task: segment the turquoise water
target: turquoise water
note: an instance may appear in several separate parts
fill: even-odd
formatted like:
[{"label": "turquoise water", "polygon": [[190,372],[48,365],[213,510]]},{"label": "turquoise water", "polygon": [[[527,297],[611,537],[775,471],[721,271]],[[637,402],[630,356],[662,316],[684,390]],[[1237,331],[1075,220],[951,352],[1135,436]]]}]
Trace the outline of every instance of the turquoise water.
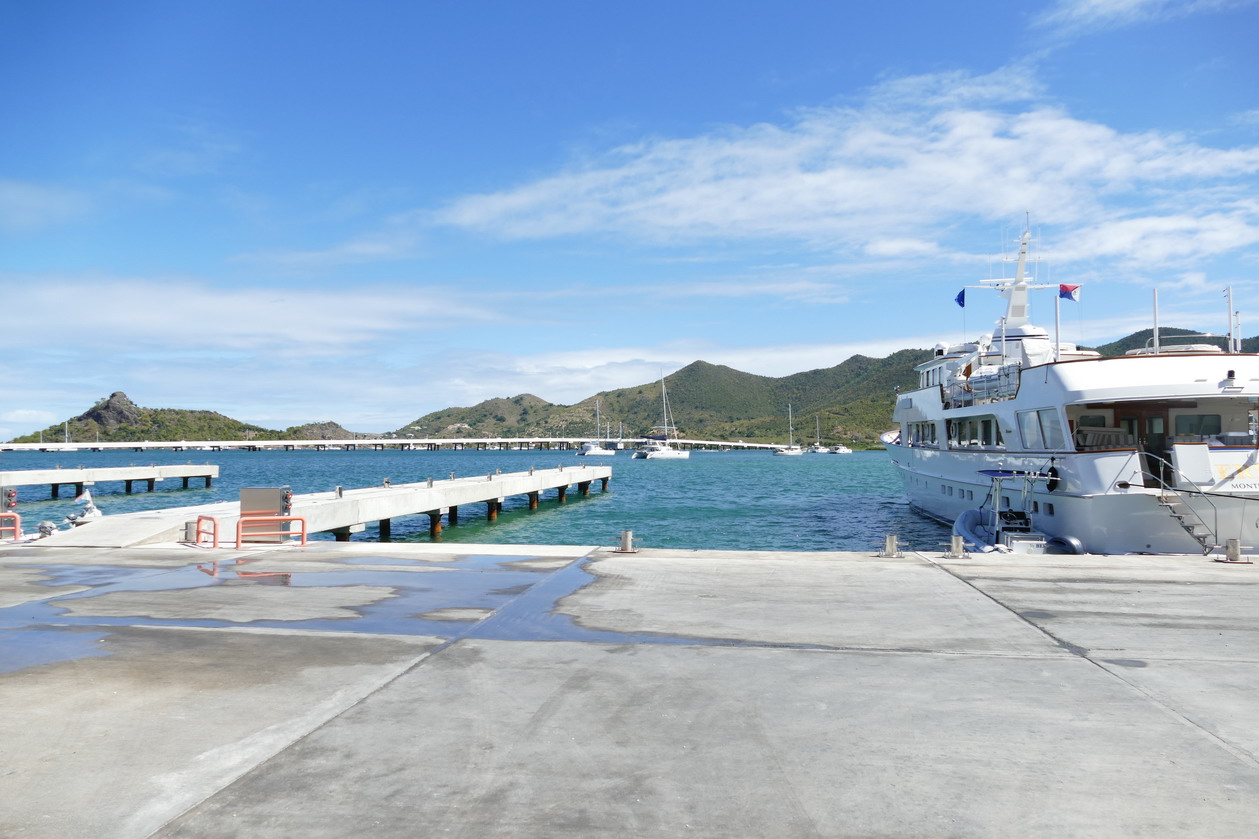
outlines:
[{"label": "turquoise water", "polygon": [[[615,472],[607,494],[594,488],[588,498],[571,491],[563,506],[548,492],[538,510],[529,512],[524,498],[508,498],[497,522],[488,523],[477,506],[461,509],[460,524],[444,528],[442,541],[505,544],[615,544],[622,529],[633,530],[642,547],[744,550],[866,550],[881,547],[886,533],[895,533],[911,548],[934,549],[948,541],[948,530],[910,510],[885,451],[778,458],[766,452],[695,452],[684,461],[632,460],[627,450],[613,457],[587,459],[592,464],[610,464]],[[93,498],[105,515],[238,499],[240,487],[290,485],[296,494],[379,485],[388,477],[393,484],[474,475],[579,464],[586,460],[569,451],[406,451],[179,452],[129,451],[55,453],[0,452],[0,470],[197,463],[214,463],[221,468],[213,487],[180,489],[180,480],[159,483],[157,492],[125,494],[121,482],[104,483],[92,488]],[[18,511],[28,532],[42,519],[58,521],[81,508],[72,501],[72,488],[62,487],[62,499],[50,500],[48,486],[21,488]],[[393,520],[392,541],[429,541],[427,517],[415,516]],[[377,541],[377,528],[372,523],[355,540]]]}]

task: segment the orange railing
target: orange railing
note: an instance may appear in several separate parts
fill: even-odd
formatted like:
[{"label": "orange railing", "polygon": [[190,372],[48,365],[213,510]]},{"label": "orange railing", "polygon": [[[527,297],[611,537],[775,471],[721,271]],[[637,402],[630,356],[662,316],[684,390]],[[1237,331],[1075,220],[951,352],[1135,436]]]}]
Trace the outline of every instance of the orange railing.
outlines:
[{"label": "orange railing", "polygon": [[[250,515],[241,517],[237,524],[236,533],[236,540],[238,549],[244,544],[244,528],[249,527],[249,537],[270,536],[276,536],[280,537],[296,535],[300,537],[299,545],[304,547],[307,543],[306,521],[303,517],[295,516],[267,516]],[[300,529],[296,531],[282,529],[270,531],[262,531],[255,529],[256,525],[263,523],[277,523],[296,522],[300,523]]]},{"label": "orange railing", "polygon": [[[19,540],[22,536],[21,516],[16,513],[0,513],[0,538],[3,538],[3,533],[11,531],[13,540]],[[12,525],[7,525],[2,523],[7,519],[12,520]]]},{"label": "orange railing", "polygon": [[[200,545],[204,534],[212,537],[211,547],[215,549],[219,548],[219,522],[216,517],[210,516],[199,515],[197,519],[194,544]],[[203,528],[203,522],[207,522],[211,524],[212,528]]]}]

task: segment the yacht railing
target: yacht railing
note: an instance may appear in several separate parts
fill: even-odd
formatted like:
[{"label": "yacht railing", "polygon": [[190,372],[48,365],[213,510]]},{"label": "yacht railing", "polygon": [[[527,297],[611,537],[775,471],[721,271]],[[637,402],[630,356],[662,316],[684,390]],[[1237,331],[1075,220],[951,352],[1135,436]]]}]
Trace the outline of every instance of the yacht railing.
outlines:
[{"label": "yacht railing", "polygon": [[951,382],[943,386],[945,408],[967,407],[1011,400],[1016,397],[1019,389],[1021,370],[1021,363],[1016,362],[1002,367],[990,374],[973,376],[961,381]]},{"label": "yacht railing", "polygon": [[[1142,457],[1160,466],[1160,473],[1155,473],[1143,468],[1143,477],[1147,479],[1152,478],[1163,493],[1173,495],[1185,509],[1195,517],[1202,526],[1208,530],[1213,544],[1209,545],[1204,541],[1199,539],[1205,551],[1209,551],[1218,540],[1219,526],[1219,516],[1218,509],[1207,492],[1197,489],[1188,489],[1195,485],[1168,460],[1150,452],[1142,452]],[[1185,496],[1201,497],[1211,509],[1211,520],[1210,524],[1185,500]],[[1182,526],[1192,535],[1198,538],[1194,531],[1182,521]],[[1170,483],[1164,479],[1163,474],[1171,475],[1176,483]]]}]

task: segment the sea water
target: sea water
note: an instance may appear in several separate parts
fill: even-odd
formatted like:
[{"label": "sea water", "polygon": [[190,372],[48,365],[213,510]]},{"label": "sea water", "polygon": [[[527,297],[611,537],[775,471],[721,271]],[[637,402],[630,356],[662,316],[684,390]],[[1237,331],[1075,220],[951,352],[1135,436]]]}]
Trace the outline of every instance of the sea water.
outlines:
[{"label": "sea water", "polygon": [[[497,521],[487,522],[483,504],[461,507],[458,525],[444,527],[442,542],[460,543],[615,545],[622,530],[632,530],[641,547],[706,550],[875,550],[883,545],[885,534],[894,533],[910,548],[935,549],[949,540],[947,529],[910,509],[886,451],[859,451],[848,455],[808,454],[798,457],[775,457],[764,451],[693,452],[687,460],[633,460],[628,449],[610,457],[579,457],[571,450],[483,451],[358,449],[322,451],[149,451],[0,452],[0,470],[209,463],[219,466],[220,475],[207,490],[196,477],[185,490],[179,478],[156,483],[157,490],[125,493],[122,482],[104,482],[90,488],[96,505],[107,515],[161,508],[238,500],[240,488],[289,486],[296,494],[392,484],[522,471],[580,465],[610,465],[614,475],[605,494],[596,481],[587,497],[571,489],[563,505],[548,491],[537,510],[528,511],[526,497],[508,497]],[[18,510],[28,533],[42,520],[58,521],[83,508],[73,500],[73,487],[62,486],[60,499],[51,499],[47,485],[21,487]],[[427,516],[417,515],[392,520],[391,541],[430,541]],[[379,540],[376,523],[371,522],[353,540]]]}]

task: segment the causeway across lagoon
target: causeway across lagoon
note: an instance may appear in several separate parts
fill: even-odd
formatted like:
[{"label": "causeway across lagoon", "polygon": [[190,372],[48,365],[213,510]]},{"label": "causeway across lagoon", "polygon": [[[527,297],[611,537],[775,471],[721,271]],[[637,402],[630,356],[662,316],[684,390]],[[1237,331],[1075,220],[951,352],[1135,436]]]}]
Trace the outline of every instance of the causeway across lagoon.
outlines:
[{"label": "causeway across lagoon", "polygon": [[644,837],[903,837],[1252,836],[1259,821],[1259,619],[1256,566],[1223,564],[1196,556],[971,556],[663,550],[616,553],[610,547],[326,542],[232,550],[169,544],[109,549],[28,544],[0,547],[0,740],[0,834],[17,837]]}]

